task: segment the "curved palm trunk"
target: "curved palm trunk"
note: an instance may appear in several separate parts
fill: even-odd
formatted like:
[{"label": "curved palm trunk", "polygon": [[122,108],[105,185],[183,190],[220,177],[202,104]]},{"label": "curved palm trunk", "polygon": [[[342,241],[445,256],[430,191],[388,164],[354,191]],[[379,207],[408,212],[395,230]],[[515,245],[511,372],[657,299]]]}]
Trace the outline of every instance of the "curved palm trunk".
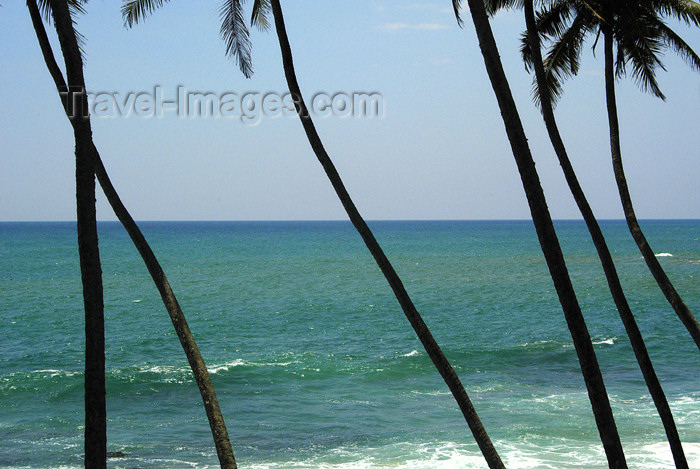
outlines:
[{"label": "curved palm trunk", "polygon": [[[225,424],[212,383],[204,362],[178,302],[163,271],[152,250],[115,190],[102,163],[99,153],[90,138],[88,151],[92,156],[95,166],[94,170],[106,196],[115,213],[127,231],[145,263],[160,293],[182,346],[186,354],[202,397],[214,440],[220,464],[223,469],[236,469],[236,464]],[[40,47],[47,66],[59,93],[65,93],[68,88],[56,62],[35,0],[28,0],[27,4]],[[65,109],[69,116],[71,111],[67,106],[68,101],[63,101]]]},{"label": "curved palm trunk", "polygon": [[627,467],[625,458],[603,380],[587,328],[572,286],[561,250],[527,141],[501,62],[485,9],[483,0],[468,0],[471,14],[488,74],[497,98],[508,136],[526,194],[540,243],[572,336],[592,406],[595,419],[610,467],[615,469]]},{"label": "curved palm trunk", "polygon": [[96,149],[93,145],[96,162],[96,171],[97,177],[109,202],[120,221],[127,231],[143,260],[159,292],[170,317],[183,349],[186,355],[202,397],[220,463],[221,469],[236,469],[237,467],[227,430],[207,368],[185,318],[184,314],[158,261],[142,233],[121,201],[109,178]]},{"label": "curved palm trunk", "polygon": [[90,147],[92,135],[90,124],[82,113],[88,108],[80,54],[68,7],[67,1],[53,1],[51,5],[55,26],[64,56],[69,83],[74,86],[66,94],[68,115],[74,128],[76,164],[76,188],[78,241],[85,313],[85,324],[86,350],[84,384],[85,390],[85,468],[106,468],[106,407],[104,313],[101,269],[96,221],[94,160]]},{"label": "curved palm trunk", "polygon": [[567,153],[557,126],[550,97],[546,92],[546,76],[541,53],[541,46],[534,13],[533,0],[524,0],[524,9],[529,45],[532,51],[534,68],[538,88],[540,92],[540,100],[543,117],[549,136],[569,187],[587,226],[601,262],[609,288],[620,315],[646,383],[664,426],[666,433],[677,468],[688,469],[688,465],[668,402],[656,374],[641,334],[623,291],[611,254],[599,225],[579,183]]},{"label": "curved palm trunk", "polygon": [[391,287],[406,316],[431,359],[451,391],[457,402],[490,468],[505,468],[456,373],[445,356],[412,302],[399,277],[379,245],[370,229],[355,206],[336,169],[325,149],[316,130],[302,96],[294,69],[293,59],[279,0],[272,0],[271,4],[281,51],[286,79],[295,103],[296,109],[310,144],[354,226],[362,238]]},{"label": "curved palm trunk", "polygon": [[644,258],[647,265],[662,292],[694,340],[700,350],[700,324],[684,302],[672,284],[647,241],[637,220],[628,187],[622,161],[615,91],[615,79],[613,49],[613,35],[609,28],[603,27],[605,47],[605,68],[606,98],[610,135],[611,150],[614,173],[626,221],[630,232]]}]

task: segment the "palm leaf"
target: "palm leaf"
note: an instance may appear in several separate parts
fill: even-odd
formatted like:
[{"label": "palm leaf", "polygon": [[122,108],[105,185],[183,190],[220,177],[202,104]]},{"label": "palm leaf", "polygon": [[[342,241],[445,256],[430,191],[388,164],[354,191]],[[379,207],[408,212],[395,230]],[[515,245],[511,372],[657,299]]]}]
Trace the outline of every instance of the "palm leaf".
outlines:
[{"label": "palm leaf", "polygon": [[571,25],[553,44],[544,60],[545,70],[548,76],[548,82],[550,96],[554,105],[557,102],[562,92],[561,83],[565,80],[578,74],[580,63],[581,50],[585,37],[595,25],[591,23],[586,15],[578,15],[573,21]]},{"label": "palm leaf", "polygon": [[523,0],[484,0],[485,8],[490,17],[500,10],[523,9]]},{"label": "palm leaf", "polygon": [[648,0],[648,3],[651,10],[657,12],[663,16],[671,16],[688,24],[692,24],[696,26],[700,26],[700,4],[694,1],[688,0]]},{"label": "palm leaf", "polygon": [[258,29],[263,30],[268,30],[271,25],[268,18],[271,13],[271,7],[270,0],[255,0],[253,6],[251,18],[251,25],[255,25]]},{"label": "palm leaf", "polygon": [[664,44],[655,26],[650,20],[656,17],[655,12],[641,11],[636,6],[622,10],[625,14],[620,16],[613,31],[617,38],[618,56],[616,63],[618,77],[626,75],[625,64],[630,63],[632,71],[632,78],[643,91],[650,92],[661,99],[665,98],[659,87],[656,77],[656,69],[664,68],[660,58]]},{"label": "palm leaf", "polygon": [[461,13],[460,12],[462,7],[461,2],[462,4],[462,0],[452,0],[452,4],[454,13],[458,23],[459,27],[463,27],[463,21],[461,17]]},{"label": "palm leaf", "polygon": [[125,26],[130,27],[144,19],[147,15],[151,13],[156,9],[160,7],[169,0],[125,0],[121,8],[122,16]]},{"label": "palm leaf", "polygon": [[234,58],[245,77],[249,79],[253,72],[252,66],[251,53],[252,45],[249,36],[249,31],[245,23],[241,1],[239,0],[226,0],[220,10],[220,14],[222,22],[220,33],[226,45],[226,54]]},{"label": "palm leaf", "polygon": [[541,35],[553,37],[561,36],[567,28],[568,24],[577,13],[577,10],[571,2],[565,1],[559,1],[542,10],[537,13],[537,28]]}]

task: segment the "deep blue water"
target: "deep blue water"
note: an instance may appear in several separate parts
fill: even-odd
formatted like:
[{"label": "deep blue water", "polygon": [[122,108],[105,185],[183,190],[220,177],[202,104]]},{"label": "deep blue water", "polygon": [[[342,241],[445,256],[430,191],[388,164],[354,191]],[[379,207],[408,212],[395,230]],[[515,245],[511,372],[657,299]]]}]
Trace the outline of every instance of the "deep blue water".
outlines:
[{"label": "deep blue water", "polygon": [[[210,369],[240,468],[473,468],[486,467],[457,406],[415,336],[369,253],[349,222],[148,222],[140,224],[167,274]],[[605,462],[571,340],[530,221],[461,222],[372,222],[372,228],[432,331],[461,378],[481,418],[509,468],[601,468]],[[0,223],[0,467],[80,467],[82,463],[82,376],[84,333],[75,227],[73,223]],[[217,461],[200,397],[166,312],[142,262],[121,225],[106,222],[99,225],[105,291],[109,450],[126,452],[127,458],[109,460],[113,468],[216,467]],[[557,222],[558,232],[602,368],[630,467],[653,469],[672,466],[661,425],[645,387],[583,222]],[[654,283],[623,222],[602,222],[627,294],[672,407],[691,466],[700,467],[700,353]],[[646,221],[642,224],[653,248],[691,310],[700,311],[700,221]]]}]

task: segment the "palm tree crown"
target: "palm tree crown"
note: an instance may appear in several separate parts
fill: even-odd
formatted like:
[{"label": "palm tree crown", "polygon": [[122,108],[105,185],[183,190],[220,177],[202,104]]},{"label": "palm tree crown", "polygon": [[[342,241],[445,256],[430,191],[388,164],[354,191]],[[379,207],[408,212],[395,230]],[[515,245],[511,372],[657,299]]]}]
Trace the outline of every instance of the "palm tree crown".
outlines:
[{"label": "palm tree crown", "polygon": [[[538,32],[552,42],[544,61],[548,82],[548,89],[539,91],[549,93],[555,103],[561,95],[563,81],[578,74],[582,48],[586,38],[595,34],[594,49],[603,30],[609,28],[616,46],[615,71],[618,78],[627,75],[628,70],[636,83],[642,90],[660,98],[665,99],[655,75],[659,68],[665,70],[661,58],[664,51],[669,49],[675,52],[688,63],[691,68],[700,71],[700,58],[688,44],[664,22],[664,17],[673,17],[689,25],[700,26],[700,4],[691,0],[648,0],[637,2],[602,0],[554,0],[547,2],[537,16]],[[526,63],[531,66],[533,57],[525,39],[521,50]],[[523,2],[515,0],[487,0],[494,4],[512,6]]]}]

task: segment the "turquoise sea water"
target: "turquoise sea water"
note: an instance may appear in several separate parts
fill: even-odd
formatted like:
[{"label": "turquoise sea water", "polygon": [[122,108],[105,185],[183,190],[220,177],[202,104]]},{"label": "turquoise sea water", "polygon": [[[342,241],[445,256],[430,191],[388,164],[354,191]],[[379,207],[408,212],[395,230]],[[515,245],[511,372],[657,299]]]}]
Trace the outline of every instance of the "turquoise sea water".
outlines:
[{"label": "turquoise sea water", "polygon": [[[486,468],[459,410],[404,317],[392,293],[351,225],[346,222],[153,222],[141,224],[171,282],[210,369],[240,468],[411,468]],[[509,468],[603,468],[606,464],[571,341],[530,222],[375,222],[371,225],[439,343],[459,374],[497,448]],[[73,223],[0,223],[0,468],[74,468],[82,465],[83,323],[75,228]],[[121,451],[128,456],[110,460],[110,468],[216,468],[217,460],[198,391],[159,296],[126,233],[116,222],[99,224],[104,276],[107,344],[108,451]],[[572,276],[599,357],[630,467],[650,469],[673,467],[662,428],[640,374],[583,223],[570,221],[556,223]],[[622,221],[602,223],[627,294],[672,407],[691,467],[700,467],[700,354],[656,287]],[[691,309],[700,314],[700,221],[649,221],[642,223],[654,250]]]}]

